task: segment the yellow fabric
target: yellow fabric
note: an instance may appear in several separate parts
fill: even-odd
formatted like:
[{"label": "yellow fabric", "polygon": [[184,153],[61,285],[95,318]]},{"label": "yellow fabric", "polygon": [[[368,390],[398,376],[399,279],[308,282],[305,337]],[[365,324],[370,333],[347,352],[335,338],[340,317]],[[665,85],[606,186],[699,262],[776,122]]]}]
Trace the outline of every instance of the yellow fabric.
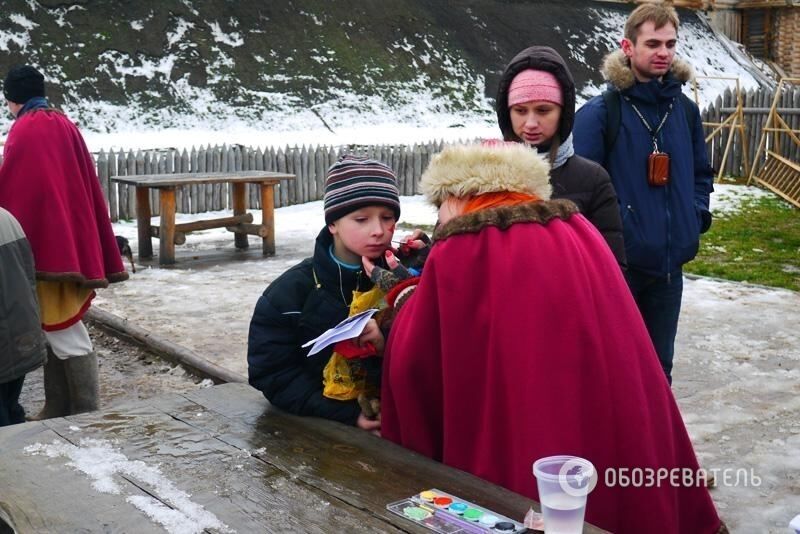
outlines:
[{"label": "yellow fabric", "polygon": [[94,291],[80,286],[75,282],[36,281],[36,286],[41,320],[44,327],[60,325],[69,322],[80,314],[94,295]]},{"label": "yellow fabric", "polygon": [[[351,366],[346,358],[334,351],[323,371],[323,396],[338,400],[352,400],[357,398],[360,393],[365,391],[365,385],[364,376]],[[370,290],[365,292],[354,291],[349,316],[354,315],[373,308],[379,308],[386,303],[382,302],[385,295],[377,286]]]}]

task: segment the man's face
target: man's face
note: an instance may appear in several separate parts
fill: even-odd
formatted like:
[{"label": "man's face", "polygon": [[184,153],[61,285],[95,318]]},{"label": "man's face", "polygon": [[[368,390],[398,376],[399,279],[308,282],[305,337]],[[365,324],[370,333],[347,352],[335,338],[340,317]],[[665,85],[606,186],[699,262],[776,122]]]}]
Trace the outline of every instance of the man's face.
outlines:
[{"label": "man's face", "polygon": [[622,45],[622,50],[629,59],[635,76],[640,81],[645,82],[655,79],[661,79],[670,69],[674,58],[677,39],[677,29],[671,24],[667,24],[656,30],[652,21],[647,21],[640,26],[638,35],[635,43],[623,38]]}]

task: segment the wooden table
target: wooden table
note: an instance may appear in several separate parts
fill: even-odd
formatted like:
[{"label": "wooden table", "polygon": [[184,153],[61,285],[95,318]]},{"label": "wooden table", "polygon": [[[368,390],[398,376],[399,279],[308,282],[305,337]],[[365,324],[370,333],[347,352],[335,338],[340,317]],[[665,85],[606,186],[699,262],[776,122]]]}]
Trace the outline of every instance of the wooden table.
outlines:
[{"label": "wooden table", "polygon": [[[165,532],[160,523],[144,514],[141,502],[165,507],[163,511],[197,518],[204,532],[227,532],[221,527],[212,527],[214,519],[232,532],[409,532],[422,534],[430,532],[386,510],[386,504],[434,487],[521,521],[532,501],[463,472],[427,459],[359,429],[323,420],[290,416],[269,406],[260,394],[245,384],[226,384],[185,394],[168,396],[99,412],[0,428],[0,532],[4,532],[3,520],[21,532]],[[129,466],[109,476],[118,489],[112,494],[109,482],[93,488],[93,480],[79,468],[93,458],[102,458],[108,454],[85,455],[91,447],[115,451],[117,464]],[[45,454],[44,445],[72,451],[72,457]],[[585,533],[604,532],[586,525]]]},{"label": "wooden table", "polygon": [[[184,244],[188,232],[223,227],[235,233],[235,246],[239,249],[248,248],[248,235],[256,235],[262,238],[263,255],[275,255],[274,230],[274,186],[282,180],[294,179],[295,175],[266,171],[244,171],[238,172],[164,174],[113,176],[112,181],[136,186],[136,210],[138,233],[138,259],[149,259],[153,257],[151,237],[159,237],[159,265],[175,264],[175,244]],[[175,187],[198,184],[217,184],[232,183],[233,217],[202,220],[175,225],[176,205]],[[252,225],[253,217],[245,208],[245,183],[257,184],[260,188],[260,195],[262,210],[262,223]],[[158,189],[160,201],[160,227],[152,227],[149,189]]]}]

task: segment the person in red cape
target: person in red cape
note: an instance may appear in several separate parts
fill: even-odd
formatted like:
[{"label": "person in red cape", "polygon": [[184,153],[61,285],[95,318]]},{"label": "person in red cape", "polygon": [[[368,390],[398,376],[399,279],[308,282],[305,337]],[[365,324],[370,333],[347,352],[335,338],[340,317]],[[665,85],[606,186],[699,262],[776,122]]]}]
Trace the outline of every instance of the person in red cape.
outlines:
[{"label": "person in red cape", "polygon": [[[385,352],[382,392],[382,436],[427,456],[538,500],[537,484],[531,470],[535,459],[565,453],[589,459],[600,477],[587,502],[586,521],[616,533],[713,533],[725,531],[705,484],[674,397],[660,367],[646,329],[614,257],[599,233],[569,200],[550,200],[547,163],[522,145],[453,146],[436,156],[422,177],[422,188],[429,200],[440,209],[432,247],[416,290],[396,313]],[[691,480],[663,481],[659,487],[620,487],[607,474],[631,473],[634,468],[646,472],[692,473]]]},{"label": "person in red cape", "polygon": [[121,260],[92,158],[78,129],[63,113],[49,107],[46,97],[43,75],[33,67],[27,65],[12,68],[5,79],[3,89],[10,112],[16,119],[8,134],[0,167],[0,205],[15,216],[28,238],[34,255],[41,320],[48,346],[48,358],[44,372],[46,405],[36,419],[61,416],[95,410],[98,406],[97,358],[87,331],[81,320],[95,294],[94,290],[129,278]]}]

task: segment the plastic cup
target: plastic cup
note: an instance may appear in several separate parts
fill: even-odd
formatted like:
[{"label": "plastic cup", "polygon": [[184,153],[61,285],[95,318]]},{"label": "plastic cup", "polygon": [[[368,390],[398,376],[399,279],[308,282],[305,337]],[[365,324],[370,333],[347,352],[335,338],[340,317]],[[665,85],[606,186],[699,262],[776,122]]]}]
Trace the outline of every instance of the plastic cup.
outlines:
[{"label": "plastic cup", "polygon": [[589,461],[575,456],[562,455],[542,458],[536,461],[533,466],[533,472],[537,480],[537,484],[544,522],[544,530],[546,534],[580,534],[583,530],[583,524],[587,495],[593,488],[597,479],[594,467]]}]

